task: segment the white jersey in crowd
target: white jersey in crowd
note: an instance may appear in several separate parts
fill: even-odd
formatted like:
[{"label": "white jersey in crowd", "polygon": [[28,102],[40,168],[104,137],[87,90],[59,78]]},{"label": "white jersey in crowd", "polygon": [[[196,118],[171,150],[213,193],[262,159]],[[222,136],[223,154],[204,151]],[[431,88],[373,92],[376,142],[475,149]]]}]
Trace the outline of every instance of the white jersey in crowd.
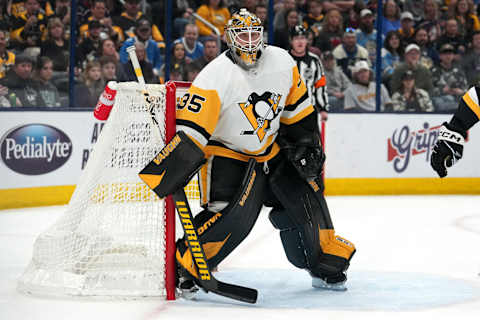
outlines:
[{"label": "white jersey in crowd", "polygon": [[[373,112],[376,110],[376,83],[372,81],[367,86],[356,83],[354,83],[344,91],[344,110],[348,111],[352,111],[354,110],[360,112],[368,111]],[[391,99],[385,86],[382,83],[381,88],[381,104],[380,109],[381,111],[385,110],[385,105],[391,103]]]},{"label": "white jersey in crowd", "polygon": [[255,69],[247,71],[236,65],[228,50],[209,63],[197,76],[189,90],[181,99],[177,107],[177,130],[183,130],[202,148],[207,155],[216,155],[247,161],[251,156],[260,162],[268,160],[279,152],[279,146],[274,142],[281,124],[290,125],[300,121],[314,111],[307,89],[299,74],[296,64],[287,51],[268,45],[263,51]]}]

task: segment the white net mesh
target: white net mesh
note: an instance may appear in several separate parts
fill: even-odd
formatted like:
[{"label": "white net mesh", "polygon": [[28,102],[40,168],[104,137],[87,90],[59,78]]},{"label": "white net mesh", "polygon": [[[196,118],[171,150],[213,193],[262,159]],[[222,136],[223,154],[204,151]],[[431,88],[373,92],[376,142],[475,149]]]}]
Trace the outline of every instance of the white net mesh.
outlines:
[{"label": "white net mesh", "polygon": [[165,135],[165,87],[161,85],[147,85],[161,130],[152,124],[148,107],[137,83],[119,83],[115,105],[90,158],[64,215],[52,226],[38,237],[34,245],[32,260],[18,283],[19,290],[24,292],[45,295],[104,296],[165,296],[165,258],[164,201],[159,199],[138,177],[138,172],[164,147]]}]

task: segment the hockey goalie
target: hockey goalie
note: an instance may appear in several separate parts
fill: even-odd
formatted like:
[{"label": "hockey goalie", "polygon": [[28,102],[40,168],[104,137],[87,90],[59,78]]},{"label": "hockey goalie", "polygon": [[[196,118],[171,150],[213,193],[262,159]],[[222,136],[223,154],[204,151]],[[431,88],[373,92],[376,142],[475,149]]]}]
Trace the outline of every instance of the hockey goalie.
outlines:
[{"label": "hockey goalie", "polygon": [[[210,268],[215,268],[247,237],[255,223],[263,206],[270,207],[269,220],[278,231],[288,260],[295,266],[306,270],[312,276],[312,287],[336,290],[346,290],[346,272],[356,247],[349,241],[336,235],[323,193],[324,188],[321,176],[325,158],[319,138],[317,116],[295,63],[286,50],[263,44],[261,20],[242,8],[228,22],[225,28],[228,50],[209,63],[199,74],[177,106],[177,131],[183,131],[157,161],[162,165],[162,175],[152,187],[164,195],[173,193],[185,184],[187,179],[198,166],[198,161],[193,160],[192,154],[201,154],[206,160],[199,173],[202,210],[195,218],[194,222]],[[199,273],[184,238],[177,241],[176,258],[179,275],[178,286],[184,290],[194,290],[199,283]],[[250,159],[255,159],[253,168],[249,168]]]}]

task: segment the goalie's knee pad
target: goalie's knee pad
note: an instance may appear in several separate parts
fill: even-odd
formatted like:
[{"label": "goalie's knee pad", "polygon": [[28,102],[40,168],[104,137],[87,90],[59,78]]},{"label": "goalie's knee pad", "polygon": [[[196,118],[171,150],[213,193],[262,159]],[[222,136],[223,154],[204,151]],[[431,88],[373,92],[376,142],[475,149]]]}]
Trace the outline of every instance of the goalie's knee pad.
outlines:
[{"label": "goalie's knee pad", "polygon": [[204,157],[204,153],[195,143],[191,138],[182,131],[179,131],[171,140],[139,174],[139,176],[150,188],[154,190],[157,195],[162,198],[184,187],[190,180],[194,174],[198,171],[205,161]]},{"label": "goalie's knee pad", "polygon": [[281,204],[283,208],[274,208],[270,214],[270,220],[275,227],[280,230],[283,245],[287,256],[290,262],[298,267],[307,269],[313,276],[325,279],[342,278],[349,265],[349,261],[355,252],[355,248],[353,244],[345,239],[335,235],[328,208],[322,193],[309,187],[307,183],[298,176],[288,163],[284,163],[276,168],[269,180],[271,190]]}]

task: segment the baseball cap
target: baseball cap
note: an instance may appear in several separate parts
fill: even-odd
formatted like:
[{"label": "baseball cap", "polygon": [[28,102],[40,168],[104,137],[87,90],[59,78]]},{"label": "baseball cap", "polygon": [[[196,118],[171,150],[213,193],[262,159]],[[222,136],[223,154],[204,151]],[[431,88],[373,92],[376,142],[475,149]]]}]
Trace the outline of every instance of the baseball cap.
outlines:
[{"label": "baseball cap", "polygon": [[414,74],[412,70],[407,70],[402,76],[402,80],[407,79],[413,79],[415,78]]},{"label": "baseball cap", "polygon": [[296,25],[290,29],[290,37],[301,36],[307,36],[307,30],[301,25]]},{"label": "baseball cap", "polygon": [[413,43],[412,43],[408,45],[405,50],[405,54],[412,50],[416,50],[420,52],[420,50],[419,46]]},{"label": "baseball cap", "polygon": [[136,26],[138,29],[151,28],[151,24],[149,20],[145,18],[141,18],[137,21]]},{"label": "baseball cap", "polygon": [[401,20],[407,19],[414,20],[413,14],[407,11],[406,11],[402,13],[400,17],[400,21]]},{"label": "baseball cap", "polygon": [[361,60],[356,62],[353,68],[353,72],[355,73],[364,70],[370,70],[370,68],[367,61],[363,60]]},{"label": "baseball cap", "polygon": [[362,10],[361,9],[360,16],[362,18],[368,15],[373,15],[372,11],[366,8]]},{"label": "baseball cap", "polygon": [[453,47],[454,46],[448,43],[444,43],[446,44],[443,44],[440,48],[439,52],[442,53],[446,53],[448,52],[455,53],[455,48]]}]

